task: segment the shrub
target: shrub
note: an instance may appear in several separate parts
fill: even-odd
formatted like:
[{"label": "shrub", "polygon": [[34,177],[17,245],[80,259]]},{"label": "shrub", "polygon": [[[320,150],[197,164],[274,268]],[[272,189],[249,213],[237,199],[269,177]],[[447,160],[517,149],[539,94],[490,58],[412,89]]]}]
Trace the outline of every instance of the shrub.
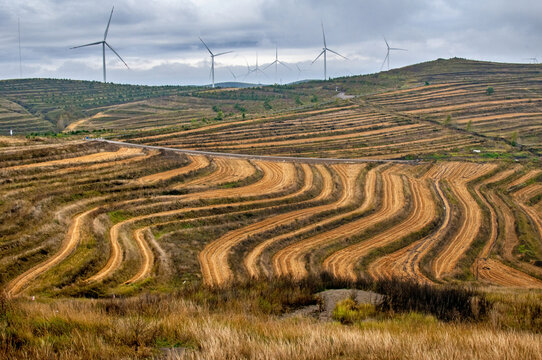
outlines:
[{"label": "shrub", "polygon": [[354,300],[349,298],[339,302],[336,306],[333,312],[333,319],[338,321],[344,324],[349,324],[361,321],[366,319],[376,314],[376,308],[373,304],[369,304],[365,303],[359,304]]},{"label": "shrub", "polygon": [[492,95],[494,92],[494,88],[492,87],[488,87],[486,90],[486,94],[488,95]]}]

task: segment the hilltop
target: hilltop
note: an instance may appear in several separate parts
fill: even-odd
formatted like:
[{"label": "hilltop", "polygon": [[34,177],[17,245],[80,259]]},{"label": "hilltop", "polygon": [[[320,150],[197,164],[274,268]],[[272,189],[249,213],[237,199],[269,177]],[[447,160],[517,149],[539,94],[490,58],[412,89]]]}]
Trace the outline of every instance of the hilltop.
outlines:
[{"label": "hilltop", "polygon": [[[253,118],[285,115],[336,106],[346,102],[336,98],[337,91],[357,97],[347,102],[379,113],[394,114],[417,121],[423,121],[466,130],[468,124],[471,134],[502,138],[509,144],[515,143],[529,146],[540,152],[539,144],[540,102],[542,95],[542,66],[530,64],[505,64],[452,58],[448,60],[440,59],[375,74],[339,78],[327,81],[309,81],[297,84],[244,88],[233,87],[212,89],[201,87],[117,85],[83,81],[38,79],[0,81],[0,132],[6,135],[10,128],[20,134],[81,130],[115,132],[122,130],[124,136],[136,129],[149,135],[168,132],[175,132],[219,123],[234,122]],[[482,109],[475,104],[487,104]]]}]

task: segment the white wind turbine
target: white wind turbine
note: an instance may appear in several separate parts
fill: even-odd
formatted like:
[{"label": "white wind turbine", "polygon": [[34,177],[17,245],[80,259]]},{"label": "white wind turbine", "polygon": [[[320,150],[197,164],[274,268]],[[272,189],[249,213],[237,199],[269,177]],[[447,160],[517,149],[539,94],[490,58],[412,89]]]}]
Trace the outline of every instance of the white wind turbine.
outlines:
[{"label": "white wind turbine", "polygon": [[285,67],[289,70],[291,70],[292,69],[283,62],[278,59],[278,46],[276,46],[276,57],[274,61],[262,69],[265,70],[270,67],[270,66],[275,65],[275,80],[277,84],[278,76],[278,66],[279,64]]},{"label": "white wind turbine", "polygon": [[208,51],[211,57],[211,68],[212,84],[212,88],[216,87],[215,86],[215,70],[214,72],[215,66],[215,62],[214,58],[225,54],[231,53],[233,51],[221,52],[223,53],[214,54],[209,48],[205,42],[200,38],[199,37],[200,40]]},{"label": "white wind turbine", "polygon": [[105,48],[106,46],[117,55],[118,58],[124,63],[127,68],[129,68],[125,61],[120,56],[106,41],[111,20],[113,14],[114,6],[111,11],[111,12],[107,26],[105,31],[103,40],[101,41],[96,42],[83,45],[70,48],[73,49],[90,46],[102,44],[103,60],[103,78],[104,84],[106,81],[106,67],[105,52]]},{"label": "white wind turbine", "polygon": [[327,80],[327,51],[329,51],[347,60],[347,58],[340,54],[328,48],[326,42],[325,33],[323,24],[322,22],[321,27],[322,27],[323,41],[324,46],[321,53],[317,56],[315,60],[313,60],[312,64],[318,60],[323,53],[324,56],[324,80]]},{"label": "white wind turbine", "polygon": [[250,67],[247,61],[247,65],[248,71],[246,75],[248,76],[251,73],[255,73],[256,75],[256,81],[260,84],[258,73],[262,73],[265,77],[266,76],[268,75],[259,67],[258,62],[258,54],[256,54],[256,63],[254,68],[252,70]]},{"label": "white wind turbine", "polygon": [[384,38],[387,48],[387,53],[385,58],[381,66],[380,72],[383,68],[387,60],[388,69],[389,71],[390,67],[389,63],[390,61],[390,51],[408,51],[408,50],[400,48],[394,48],[390,47],[386,39]]}]

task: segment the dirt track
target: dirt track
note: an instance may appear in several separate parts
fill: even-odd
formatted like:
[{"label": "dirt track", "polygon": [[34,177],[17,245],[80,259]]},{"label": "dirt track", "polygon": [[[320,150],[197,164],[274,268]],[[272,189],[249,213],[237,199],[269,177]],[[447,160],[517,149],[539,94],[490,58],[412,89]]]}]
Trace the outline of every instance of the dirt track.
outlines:
[{"label": "dirt track", "polygon": [[415,164],[419,163],[418,161],[406,160],[380,159],[369,159],[365,158],[351,159],[299,157],[279,156],[270,156],[254,155],[231,153],[192,150],[159,146],[146,145],[101,139],[92,139],[88,141],[96,141],[108,143],[126,147],[130,147],[169,151],[182,153],[192,155],[204,155],[213,157],[232,158],[251,160],[256,160],[272,162],[285,162],[298,163],[321,164],[352,163],[356,163],[361,164],[370,162],[381,163],[392,163]]}]

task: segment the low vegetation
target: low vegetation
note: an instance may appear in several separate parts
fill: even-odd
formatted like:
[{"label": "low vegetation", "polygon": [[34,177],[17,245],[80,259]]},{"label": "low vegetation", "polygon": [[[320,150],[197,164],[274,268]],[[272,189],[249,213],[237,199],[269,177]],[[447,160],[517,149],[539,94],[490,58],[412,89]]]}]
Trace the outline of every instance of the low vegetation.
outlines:
[{"label": "low vegetation", "polygon": [[[231,284],[221,289],[189,286],[168,294],[144,294],[134,297],[97,300],[75,299],[60,299],[56,301],[0,298],[0,353],[4,358],[73,359],[148,358],[152,357],[198,359],[220,359],[231,357],[259,358],[286,359],[292,356],[301,359],[328,359],[365,356],[369,353],[376,358],[389,358],[391,354],[400,354],[409,358],[420,359],[432,356],[443,358],[470,356],[474,350],[480,359],[509,358],[523,358],[540,359],[542,325],[526,326],[535,312],[540,310],[540,295],[528,295],[529,301],[525,303],[525,296],[516,295],[513,299],[498,296],[491,298],[479,292],[457,288],[431,288],[398,281],[382,283],[359,282],[347,284],[322,274],[298,282],[287,278]],[[343,325],[319,321],[310,317],[291,317],[291,311],[317,302],[315,295],[316,291],[345,287],[388,290],[390,298],[396,298],[399,291],[405,295],[424,294],[408,306],[404,304],[389,306],[356,304],[349,298],[339,304],[333,314]],[[476,315],[440,320],[430,309],[449,307],[446,295],[462,301],[455,303],[461,308],[476,309]],[[480,311],[482,302],[486,303],[485,311]]]}]

